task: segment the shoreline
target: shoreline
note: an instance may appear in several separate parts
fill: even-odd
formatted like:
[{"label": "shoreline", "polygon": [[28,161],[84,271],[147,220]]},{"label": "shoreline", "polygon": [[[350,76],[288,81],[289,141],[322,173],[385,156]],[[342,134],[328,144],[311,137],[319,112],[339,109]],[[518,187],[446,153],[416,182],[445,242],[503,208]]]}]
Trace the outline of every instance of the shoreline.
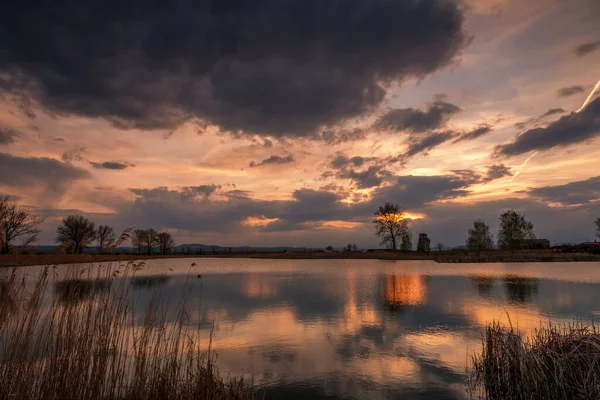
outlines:
[{"label": "shoreline", "polygon": [[14,255],[0,255],[0,268],[42,265],[49,265],[122,261],[159,259],[166,258],[234,258],[304,260],[341,259],[407,261],[431,260],[440,263],[503,263],[526,262],[600,262],[600,255],[585,253],[559,253],[544,251],[526,251],[524,252],[490,252],[479,255],[472,255],[456,252],[449,252],[445,254],[439,254],[435,252],[428,254],[389,252],[299,252],[265,253],[231,253],[217,254],[185,255],[181,254],[173,255],[104,254],[36,254]]}]

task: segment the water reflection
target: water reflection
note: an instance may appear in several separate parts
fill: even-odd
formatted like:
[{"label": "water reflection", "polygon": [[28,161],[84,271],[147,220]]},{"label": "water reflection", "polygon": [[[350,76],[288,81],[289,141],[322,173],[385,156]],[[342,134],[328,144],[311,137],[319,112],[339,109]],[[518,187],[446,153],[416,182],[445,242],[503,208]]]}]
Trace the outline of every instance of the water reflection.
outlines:
[{"label": "water reflection", "polygon": [[131,282],[134,287],[143,288],[153,288],[164,285],[172,278],[167,275],[152,275],[150,276],[139,276],[131,278]]},{"label": "water reflection", "polygon": [[[586,276],[578,268],[578,276],[553,265],[552,275],[529,270],[528,264],[504,266],[492,265],[443,267],[426,263],[389,263],[336,260],[285,261],[209,260],[195,274],[202,273],[202,281],[188,278],[189,266],[163,265],[157,260],[148,262],[148,271],[131,278],[112,277],[112,283],[131,283],[131,294],[136,300],[136,308],[145,313],[156,289],[165,300],[177,303],[183,293],[189,293],[191,305],[189,323],[200,327],[199,342],[206,344],[210,333],[214,329],[212,347],[218,352],[219,367],[223,374],[244,375],[267,389],[267,398],[356,398],[465,399],[464,374],[467,351],[479,348],[482,329],[493,319],[505,319],[508,311],[512,322],[525,332],[538,326],[541,320],[569,321],[575,317],[588,318],[591,312],[600,309],[600,276],[596,265]],[[88,300],[107,289],[110,282],[101,280],[65,280],[56,283],[54,292],[63,302]]]},{"label": "water reflection", "polygon": [[101,292],[106,292],[110,287],[111,281],[108,279],[71,279],[57,282],[54,287],[54,291],[57,298],[62,302],[69,303],[92,299],[97,294]]},{"label": "water reflection", "polygon": [[523,276],[513,275],[506,275],[504,280],[509,301],[516,303],[523,303],[530,302],[533,296],[537,295],[538,287],[538,283],[537,279]]},{"label": "water reflection", "polygon": [[475,274],[471,276],[471,284],[477,288],[480,296],[485,297],[489,297],[492,291],[494,285],[495,279],[493,276],[487,275]]},{"label": "water reflection", "polygon": [[420,275],[400,275],[386,274],[384,279],[383,302],[387,309],[392,310],[398,310],[408,306],[413,306],[422,304],[426,302],[427,294],[427,287],[428,277]]}]

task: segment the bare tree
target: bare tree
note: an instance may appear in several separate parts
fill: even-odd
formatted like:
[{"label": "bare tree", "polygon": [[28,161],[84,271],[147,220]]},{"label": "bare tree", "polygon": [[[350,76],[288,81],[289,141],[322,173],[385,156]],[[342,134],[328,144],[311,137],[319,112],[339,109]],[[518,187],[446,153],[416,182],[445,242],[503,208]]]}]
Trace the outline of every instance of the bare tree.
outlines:
[{"label": "bare tree", "polygon": [[153,250],[158,244],[158,232],[152,228],[143,231],[143,233],[141,236],[141,241],[140,243],[141,247],[146,249],[148,255],[152,255],[151,254]]},{"label": "bare tree", "polygon": [[349,244],[345,247],[345,251],[356,251],[358,250],[358,246],[355,244]]},{"label": "bare tree", "polygon": [[430,251],[430,244],[431,242],[426,233],[420,233],[418,239],[417,248],[417,252],[422,253],[429,253]]},{"label": "bare tree", "polygon": [[479,255],[481,251],[490,250],[493,248],[493,239],[491,235],[489,226],[482,220],[481,219],[474,221],[473,228],[468,230],[468,237],[466,245],[469,250],[476,251]]},{"label": "bare tree", "polygon": [[1,252],[7,254],[13,249],[15,240],[20,240],[18,247],[20,248],[28,246],[36,241],[40,231],[39,226],[43,220],[32,214],[27,208],[18,205],[17,203],[10,201],[8,196],[4,195],[0,195],[0,238]]},{"label": "bare tree", "polygon": [[141,252],[144,247],[145,230],[141,229],[136,229],[132,232],[134,233],[131,235],[131,240],[132,246],[136,248],[137,249],[137,253],[141,253]]},{"label": "bare tree", "polygon": [[94,240],[96,236],[95,224],[86,217],[79,215],[70,215],[63,219],[57,230],[56,242],[61,244],[70,252],[74,254],[82,252],[85,247],[90,245]]},{"label": "bare tree", "polygon": [[500,229],[498,235],[498,248],[505,250],[509,249],[512,250],[523,247],[523,240],[530,239],[535,239],[535,235],[533,232],[533,224],[525,219],[524,215],[522,215],[514,210],[509,210],[501,214],[500,219]]},{"label": "bare tree", "polygon": [[436,250],[437,248],[438,252],[442,252],[443,251],[445,247],[443,243],[439,242],[438,242],[436,246]]},{"label": "bare tree", "polygon": [[157,241],[159,248],[160,253],[165,255],[169,253],[173,247],[174,247],[175,243],[172,237],[169,233],[165,232],[162,232],[157,234]]},{"label": "bare tree", "polygon": [[98,246],[98,252],[102,253],[105,250],[111,248],[114,244],[116,237],[113,228],[109,226],[105,225],[99,225],[96,232],[96,238]]},{"label": "bare tree", "polygon": [[375,213],[375,217],[372,221],[376,228],[376,235],[382,238],[381,244],[390,247],[394,250],[396,250],[404,232],[408,231],[408,221],[398,205],[388,202],[383,206],[379,206],[378,210]]},{"label": "bare tree", "polygon": [[596,230],[596,236],[599,240],[600,238],[600,218],[598,218],[595,220]]}]

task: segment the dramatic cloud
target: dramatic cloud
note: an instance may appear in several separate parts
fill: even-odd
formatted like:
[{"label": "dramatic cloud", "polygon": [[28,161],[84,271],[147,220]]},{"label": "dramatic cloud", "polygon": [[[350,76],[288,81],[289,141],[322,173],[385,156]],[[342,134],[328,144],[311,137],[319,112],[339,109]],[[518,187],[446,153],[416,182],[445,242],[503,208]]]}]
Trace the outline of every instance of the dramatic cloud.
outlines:
[{"label": "dramatic cloud", "polygon": [[548,186],[532,189],[528,192],[533,196],[549,203],[559,203],[565,205],[587,204],[591,201],[595,201],[600,200],[600,175],[586,180],[571,182],[566,184],[553,186]]},{"label": "dramatic cloud", "polygon": [[426,155],[428,151],[456,137],[455,133],[451,131],[444,132],[435,132],[423,137],[419,136],[412,136],[408,142],[408,148],[403,155],[399,157],[399,162],[405,162],[416,155],[424,153]]},{"label": "dramatic cloud", "polygon": [[459,107],[453,104],[440,100],[436,100],[424,111],[418,109],[408,108],[391,110],[379,118],[374,125],[374,129],[400,131],[406,131],[414,133],[422,133],[437,129],[443,126],[451,116],[461,111]]},{"label": "dramatic cloud", "polygon": [[487,125],[483,125],[471,131],[462,134],[453,142],[455,143],[463,141],[473,140],[476,139],[493,131],[492,127]]},{"label": "dramatic cloud", "polygon": [[566,112],[567,111],[562,108],[552,108],[554,109],[550,109],[543,114],[539,117],[540,119],[543,118],[550,116],[556,115],[558,114],[562,114]]},{"label": "dramatic cloud", "polygon": [[477,182],[467,178],[450,175],[446,176],[407,176],[399,176],[394,184],[374,190],[373,200],[368,207],[372,207],[379,203],[390,201],[400,204],[404,209],[420,209],[428,204],[436,201],[453,199],[465,196],[469,194],[467,187]]},{"label": "dramatic cloud", "polygon": [[584,56],[600,48],[600,40],[592,42],[586,43],[580,45],[575,48],[575,54],[580,57]]},{"label": "dramatic cloud", "polygon": [[97,169],[121,170],[123,170],[127,168],[135,166],[134,164],[119,162],[112,161],[102,162],[101,163],[97,162],[91,162],[90,160],[90,165]]},{"label": "dramatic cloud", "polygon": [[42,188],[46,191],[48,196],[57,197],[61,196],[69,185],[77,180],[91,178],[90,174],[86,171],[75,167],[69,164],[50,158],[22,157],[13,156],[8,154],[0,153],[0,185],[19,188]]},{"label": "dramatic cloud", "polygon": [[64,152],[62,153],[61,158],[62,160],[67,162],[78,161],[84,161],[85,159],[86,150],[85,146],[80,148],[72,149]]},{"label": "dramatic cloud", "polygon": [[565,87],[557,90],[557,93],[558,97],[567,97],[581,93],[583,93],[585,89],[583,86],[576,85],[576,86]]},{"label": "dramatic cloud", "polygon": [[274,155],[273,155],[257,163],[253,161],[249,163],[250,168],[251,167],[257,167],[269,165],[286,164],[291,163],[295,161],[293,155],[283,156],[285,157]]},{"label": "dramatic cloud", "polygon": [[329,166],[336,171],[326,171],[322,176],[324,179],[333,176],[339,179],[345,179],[350,180],[354,183],[356,188],[361,189],[370,188],[379,186],[393,175],[387,170],[388,160],[374,157],[369,158],[365,157],[357,156],[350,158],[343,154],[338,153]]},{"label": "dramatic cloud", "polygon": [[495,156],[512,156],[521,154],[536,150],[545,150],[557,147],[563,147],[582,142],[597,137],[600,133],[600,97],[589,103],[581,112],[577,113],[573,112],[560,118],[554,122],[550,123],[547,127],[531,129],[518,136],[513,143],[498,146],[495,151]]},{"label": "dramatic cloud", "polygon": [[[386,93],[384,83],[422,77],[450,64],[469,39],[463,30],[463,12],[457,0],[390,1],[386,0],[330,2],[318,0],[212,1],[155,2],[151,6],[138,0],[125,0],[114,7],[98,0],[87,1],[79,4],[33,1],[9,2],[0,16],[0,34],[4,39],[0,45],[0,87],[23,104],[39,103],[52,113],[106,118],[119,128],[172,129],[185,121],[197,119],[235,133],[255,133],[276,136],[316,136],[321,129],[362,114],[380,104]],[[23,27],[36,27],[34,35]]]},{"label": "dramatic cloud", "polygon": [[503,164],[495,164],[497,165],[487,166],[487,173],[483,178],[483,182],[488,182],[507,176],[512,176],[512,174],[509,167],[507,167]]},{"label": "dramatic cloud", "polygon": [[21,133],[11,128],[4,127],[0,127],[0,145],[4,145],[9,144],[14,142],[16,138],[20,137],[23,135]]},{"label": "dramatic cloud", "polygon": [[351,142],[363,139],[367,136],[367,132],[362,129],[358,128],[351,129],[335,128],[330,128],[332,129],[327,129],[321,132],[316,138],[321,140],[329,144],[338,144],[342,143]]}]

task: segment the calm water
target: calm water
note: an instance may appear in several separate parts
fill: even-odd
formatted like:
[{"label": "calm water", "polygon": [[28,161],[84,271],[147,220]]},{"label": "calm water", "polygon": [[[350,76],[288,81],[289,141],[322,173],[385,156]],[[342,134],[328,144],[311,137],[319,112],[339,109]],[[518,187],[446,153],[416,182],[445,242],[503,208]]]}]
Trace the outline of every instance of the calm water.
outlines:
[{"label": "calm water", "polygon": [[[426,261],[325,260],[178,259],[149,261],[144,269],[136,273],[132,291],[141,313],[158,289],[164,302],[176,302],[187,288],[191,288],[193,304],[192,322],[200,325],[207,339],[212,326],[214,330],[213,348],[218,352],[218,362],[221,372],[249,377],[266,389],[268,398],[447,399],[465,399],[464,375],[468,352],[479,349],[482,330],[494,318],[508,323],[507,312],[513,325],[526,333],[545,321],[568,322],[576,318],[590,319],[600,312],[600,263],[504,264],[438,264]],[[52,296],[65,296],[61,275],[73,266],[55,269]],[[31,267],[26,272],[33,276],[39,268]],[[85,300],[93,299],[93,289]]]}]

